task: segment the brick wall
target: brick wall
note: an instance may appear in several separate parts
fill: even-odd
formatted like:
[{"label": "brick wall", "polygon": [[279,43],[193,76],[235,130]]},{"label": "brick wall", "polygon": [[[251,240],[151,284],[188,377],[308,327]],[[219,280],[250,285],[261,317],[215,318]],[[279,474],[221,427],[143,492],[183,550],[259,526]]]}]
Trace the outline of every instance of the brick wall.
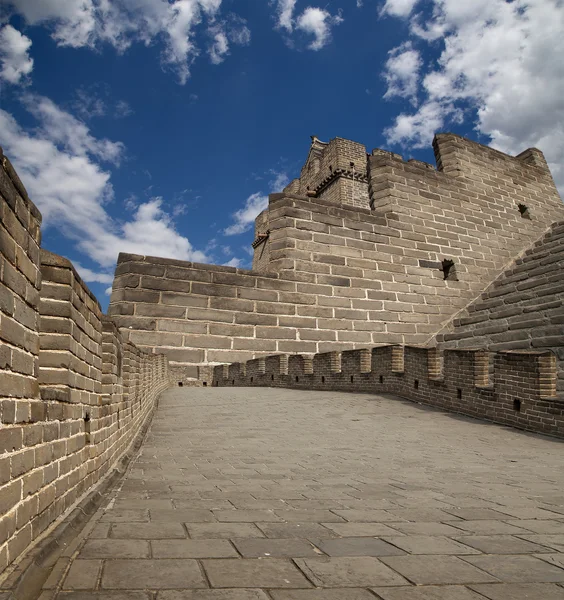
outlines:
[{"label": "brick wall", "polygon": [[[514,158],[451,134],[438,135],[434,143],[438,169],[417,161],[403,161],[399,155],[375,149],[367,162],[364,146],[338,138],[326,145],[315,140],[299,183],[303,196],[286,192],[271,195],[268,209],[257,217],[257,233],[269,231],[269,238],[255,249],[255,272],[128,255],[120,256],[109,310],[121,328],[127,328],[129,339],[148,350],[160,349],[176,364],[192,365],[190,372],[196,377],[196,363],[243,361],[264,352],[319,352],[363,347],[376,343],[425,344],[457,313],[473,301],[506,267],[515,256],[546,232],[552,223],[564,217],[564,209],[541,153],[532,149]],[[312,197],[304,194],[322,186],[328,167],[345,169],[353,157],[358,163],[364,157],[374,209],[351,206],[324,196]],[[443,260],[454,262],[446,280]],[[343,176],[332,180],[331,186],[348,180]],[[529,208],[522,216],[519,203]]]},{"label": "brick wall", "polygon": [[[553,353],[545,351],[504,351],[490,354],[480,350],[446,350],[443,357],[435,348],[392,346],[381,346],[376,348],[318,354],[313,356],[295,355],[282,355],[263,357],[243,363],[215,366],[213,378],[213,386],[256,386],[369,393],[373,394],[392,393],[414,401],[458,413],[532,431],[564,437],[564,402],[556,394],[556,358]],[[490,375],[489,363],[491,359],[493,367]]]},{"label": "brick wall", "polygon": [[518,259],[475,301],[448,323],[435,339],[442,348],[486,347],[492,350],[509,349],[551,349],[559,359],[559,375],[558,388],[560,392],[564,391],[564,221],[554,225],[546,235],[532,246]]},{"label": "brick wall", "polygon": [[146,354],[123,339],[116,326],[102,314],[99,305],[68,260],[40,249],[40,214],[29,198],[7,158],[3,157],[0,172],[0,572],[23,552],[87,491],[112,469],[154,407],[158,394],[169,385],[168,365],[164,354]]}]

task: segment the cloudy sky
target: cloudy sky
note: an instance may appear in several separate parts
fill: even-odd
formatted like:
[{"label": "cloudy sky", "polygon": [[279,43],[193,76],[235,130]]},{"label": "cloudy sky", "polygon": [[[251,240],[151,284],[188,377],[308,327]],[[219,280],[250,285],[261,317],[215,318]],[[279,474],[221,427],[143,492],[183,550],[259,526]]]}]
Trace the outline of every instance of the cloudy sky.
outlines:
[{"label": "cloudy sky", "polygon": [[535,145],[545,152],[561,190],[564,180],[564,0],[329,0],[317,5],[314,0],[0,0],[0,142],[44,217],[44,247],[71,258],[104,305],[118,252],[122,251],[249,267],[253,219],[267,204],[267,195],[297,176],[307,154],[311,133],[326,141],[337,136],[385,148],[432,163],[431,139],[436,131],[452,131],[513,154]]}]

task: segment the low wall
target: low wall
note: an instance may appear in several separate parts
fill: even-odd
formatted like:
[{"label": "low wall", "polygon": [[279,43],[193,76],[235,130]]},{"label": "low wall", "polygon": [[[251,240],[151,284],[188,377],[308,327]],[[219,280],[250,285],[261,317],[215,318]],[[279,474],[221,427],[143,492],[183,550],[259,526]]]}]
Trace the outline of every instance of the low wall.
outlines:
[{"label": "low wall", "polygon": [[3,157],[0,169],[0,573],[21,554],[85,493],[112,469],[152,411],[159,393],[169,385],[168,361],[163,354],[147,354],[124,339],[111,319],[103,315],[98,303],[67,259],[39,249],[41,214],[32,203],[7,158]]},{"label": "low wall", "polygon": [[307,355],[277,355],[229,365],[222,365],[214,367],[213,386],[279,387],[299,389],[362,392],[376,394],[391,393],[434,407],[531,431],[564,437],[564,399],[556,397],[556,357],[552,352],[512,351],[494,353],[478,350],[446,350],[442,356],[435,348],[392,346],[381,346],[375,348]]}]

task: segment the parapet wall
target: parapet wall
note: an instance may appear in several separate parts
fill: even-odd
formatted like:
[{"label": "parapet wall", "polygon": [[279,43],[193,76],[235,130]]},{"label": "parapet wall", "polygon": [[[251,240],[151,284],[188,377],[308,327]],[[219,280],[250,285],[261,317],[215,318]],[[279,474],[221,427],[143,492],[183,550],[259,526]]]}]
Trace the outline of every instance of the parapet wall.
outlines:
[{"label": "parapet wall", "polygon": [[30,200],[7,158],[1,156],[0,171],[0,573],[36,540],[85,493],[112,469],[152,411],[159,393],[169,385],[168,362],[163,354],[147,354],[123,339],[115,324],[101,313],[100,306],[68,260],[40,249],[40,213]]},{"label": "parapet wall", "polygon": [[520,257],[473,302],[447,324],[436,337],[437,344],[442,348],[484,347],[491,350],[510,349],[551,349],[559,359],[558,391],[564,393],[564,221],[554,225],[544,237],[532,246]]},{"label": "parapet wall", "polygon": [[553,353],[545,351],[513,351],[490,353],[480,350],[446,350],[442,356],[435,348],[392,346],[381,346],[376,348],[308,355],[280,355],[263,357],[242,363],[215,366],[213,377],[213,386],[254,386],[369,393],[373,394],[392,393],[417,402],[462,414],[536,432],[560,436],[564,436],[564,400],[556,396],[556,359]]}]

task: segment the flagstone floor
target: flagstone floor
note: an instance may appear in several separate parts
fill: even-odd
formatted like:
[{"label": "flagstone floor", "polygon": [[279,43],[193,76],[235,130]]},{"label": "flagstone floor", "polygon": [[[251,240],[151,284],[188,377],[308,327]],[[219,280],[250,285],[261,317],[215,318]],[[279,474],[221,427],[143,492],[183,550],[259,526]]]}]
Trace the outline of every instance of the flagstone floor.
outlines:
[{"label": "flagstone floor", "polygon": [[114,498],[92,520],[74,557],[58,563],[41,596],[66,600],[320,600],[564,600],[564,443],[554,440],[434,410],[392,397],[269,389],[181,388],[164,393],[144,445]]}]

